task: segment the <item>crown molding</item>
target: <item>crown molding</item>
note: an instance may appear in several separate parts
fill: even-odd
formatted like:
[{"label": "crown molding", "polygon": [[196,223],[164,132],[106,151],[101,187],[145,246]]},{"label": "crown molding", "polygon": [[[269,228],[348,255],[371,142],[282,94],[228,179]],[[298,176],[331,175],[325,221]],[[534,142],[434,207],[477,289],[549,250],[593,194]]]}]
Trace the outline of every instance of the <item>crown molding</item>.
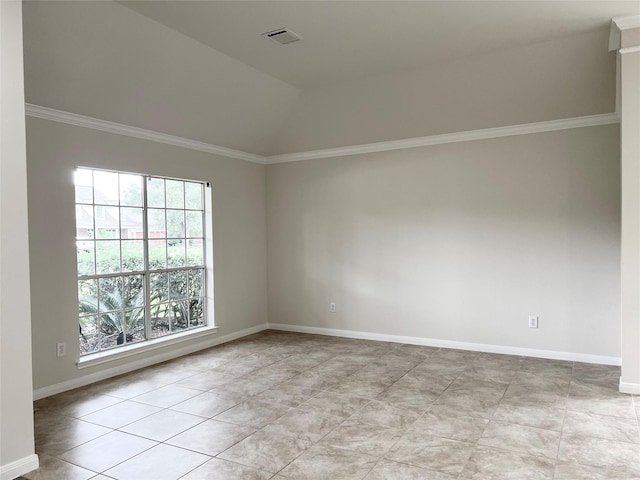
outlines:
[{"label": "crown molding", "polygon": [[516,125],[419,137],[406,139],[302,152],[267,156],[267,157],[231,149],[180,137],[72,113],[26,103],[24,112],[29,116],[92,129],[166,144],[261,164],[274,164],[354,155],[461,142],[539,133],[620,123],[619,114],[611,113]]},{"label": "crown molding", "polygon": [[631,15],[633,16],[619,17],[612,18],[612,22],[621,30],[627,30],[636,28],[640,28],[640,15]]},{"label": "crown molding", "polygon": [[468,131],[383,142],[319,150],[270,156],[266,157],[266,164],[272,164],[354,155],[436,145],[520,135],[531,134],[619,123],[619,119],[616,113],[594,115],[533,123]]},{"label": "crown molding", "polygon": [[[640,15],[632,15],[634,16],[619,17],[613,18],[611,22],[609,38],[609,51],[619,50],[621,46],[621,39],[623,31],[640,28]],[[631,53],[628,51],[622,51],[627,49],[621,49],[620,53]],[[634,52],[638,50],[630,50]]]},{"label": "crown molding", "polygon": [[265,157],[198,141],[122,124],[50,108],[26,103],[24,112],[29,116],[92,129],[166,144],[213,154],[247,161],[261,164],[265,164]]}]

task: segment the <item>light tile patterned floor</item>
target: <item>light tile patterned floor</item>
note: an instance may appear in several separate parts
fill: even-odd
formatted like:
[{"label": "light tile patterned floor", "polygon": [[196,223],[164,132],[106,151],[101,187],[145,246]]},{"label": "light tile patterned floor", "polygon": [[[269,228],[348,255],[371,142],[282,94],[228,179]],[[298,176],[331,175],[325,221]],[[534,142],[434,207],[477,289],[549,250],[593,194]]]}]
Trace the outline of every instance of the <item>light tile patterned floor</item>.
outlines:
[{"label": "light tile patterned floor", "polygon": [[104,479],[135,480],[255,480],[280,479],[453,480],[506,479],[523,480],[640,479],[640,398],[617,393],[619,368],[613,367],[302,334],[268,331],[35,403],[36,448],[42,467],[24,477],[31,480],[67,480]]}]

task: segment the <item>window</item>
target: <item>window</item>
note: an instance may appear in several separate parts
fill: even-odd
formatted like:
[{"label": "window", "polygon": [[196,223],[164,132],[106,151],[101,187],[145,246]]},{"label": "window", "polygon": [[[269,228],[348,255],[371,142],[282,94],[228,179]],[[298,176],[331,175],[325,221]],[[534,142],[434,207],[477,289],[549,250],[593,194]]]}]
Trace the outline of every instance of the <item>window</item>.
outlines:
[{"label": "window", "polygon": [[82,168],[78,168],[75,173],[77,267],[80,353],[87,355],[202,327],[207,323],[208,299],[212,298],[211,252],[206,248],[211,238],[209,188],[200,182]]}]

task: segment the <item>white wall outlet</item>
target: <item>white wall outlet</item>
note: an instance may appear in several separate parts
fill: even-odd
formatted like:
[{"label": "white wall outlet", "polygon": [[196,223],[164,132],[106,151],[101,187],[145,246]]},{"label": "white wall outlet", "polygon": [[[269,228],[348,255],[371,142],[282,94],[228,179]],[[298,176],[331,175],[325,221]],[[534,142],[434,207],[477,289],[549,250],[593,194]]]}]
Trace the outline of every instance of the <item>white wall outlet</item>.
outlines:
[{"label": "white wall outlet", "polygon": [[332,302],[331,302],[329,307],[329,311],[332,313],[335,313],[336,311],[336,303]]},{"label": "white wall outlet", "polygon": [[529,328],[538,328],[538,316],[534,315],[529,315],[528,320],[528,324]]},{"label": "white wall outlet", "polygon": [[66,355],[66,343],[62,342],[63,343],[57,343],[56,348],[56,353],[57,357],[62,357]]}]

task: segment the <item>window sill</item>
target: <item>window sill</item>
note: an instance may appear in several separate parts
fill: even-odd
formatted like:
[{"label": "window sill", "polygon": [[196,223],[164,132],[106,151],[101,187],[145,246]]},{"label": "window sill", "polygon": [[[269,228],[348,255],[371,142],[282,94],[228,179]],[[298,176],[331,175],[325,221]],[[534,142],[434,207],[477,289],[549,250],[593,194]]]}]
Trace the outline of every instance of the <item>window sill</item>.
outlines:
[{"label": "window sill", "polygon": [[81,357],[77,364],[77,369],[83,369],[107,363],[173,345],[182,343],[217,333],[218,327],[213,326],[209,327],[204,327],[152,340],[147,341],[132,345],[111,350],[88,355]]}]

